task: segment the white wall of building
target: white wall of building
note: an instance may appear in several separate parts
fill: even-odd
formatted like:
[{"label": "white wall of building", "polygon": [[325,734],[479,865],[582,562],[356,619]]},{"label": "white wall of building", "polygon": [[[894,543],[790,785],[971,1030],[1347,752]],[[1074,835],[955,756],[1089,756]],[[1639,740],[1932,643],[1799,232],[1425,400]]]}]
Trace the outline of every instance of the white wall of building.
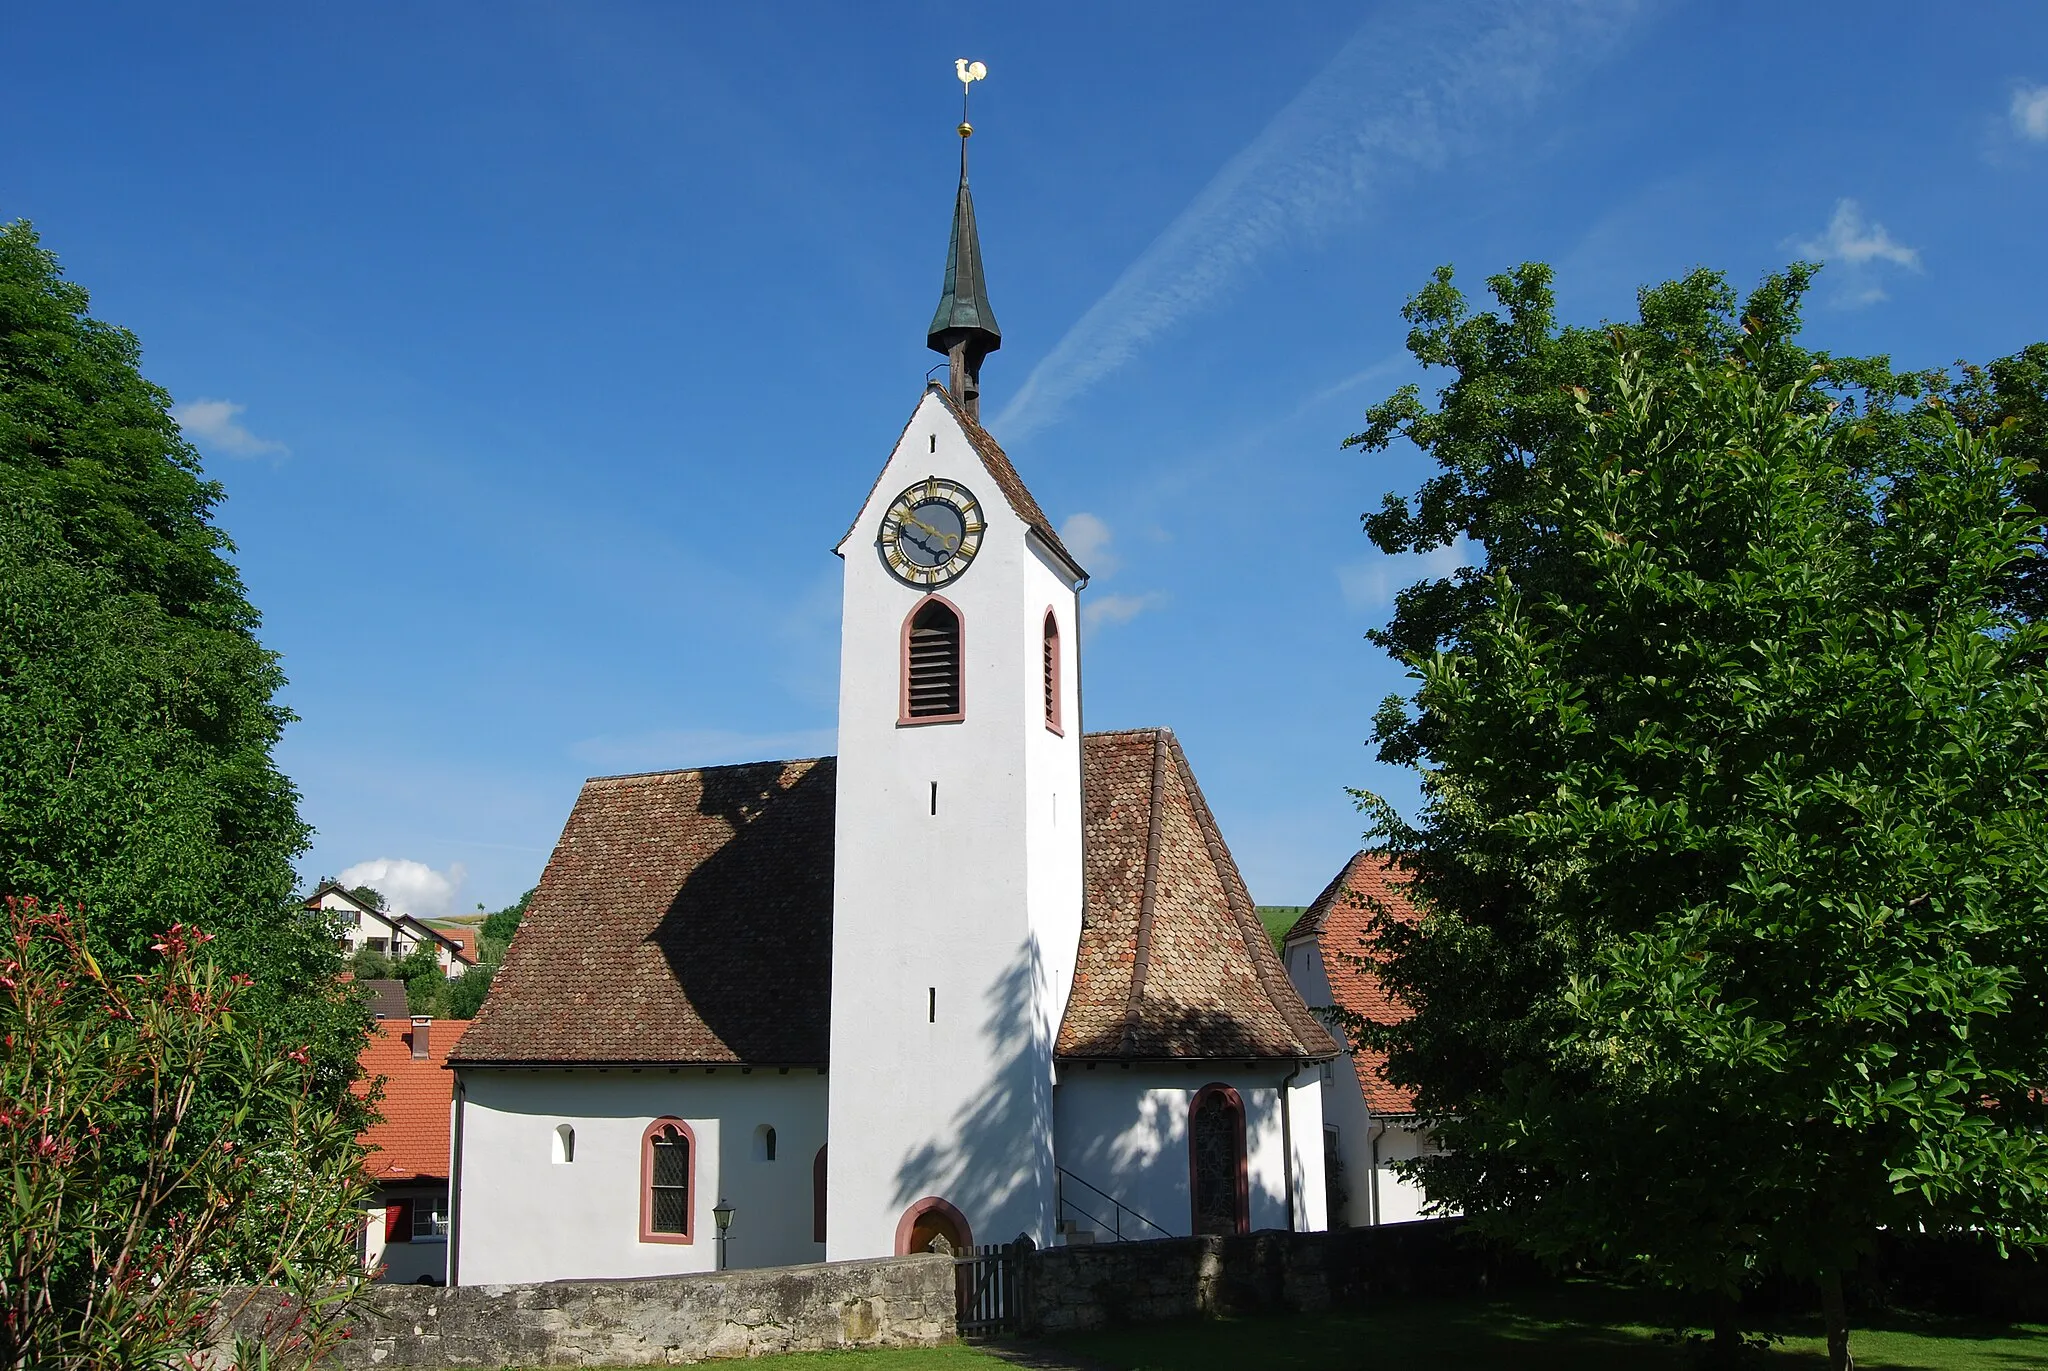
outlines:
[{"label": "white wall of building", "polygon": [[[723,1196],[737,1209],[726,1258],[730,1268],[813,1262],[825,1254],[813,1237],[813,1161],[826,1136],[826,1078],[811,1069],[741,1071],[737,1068],[544,1069],[464,1067],[459,1072],[461,1092],[457,1280],[464,1285],[674,1274],[717,1269],[713,1208]],[[666,1115],[688,1122],[697,1142],[692,1244],[640,1242],[641,1138],[651,1122]],[[775,1127],[778,1154],[772,1162],[759,1156],[759,1127]],[[574,1128],[574,1161],[559,1161],[561,1125]]]},{"label": "white wall of building", "polygon": [[[1355,1059],[1346,1052],[1320,1073],[1324,1125],[1336,1128],[1342,1169],[1337,1182],[1345,1194],[1340,1212],[1329,1215],[1334,1225],[1356,1227],[1421,1218],[1426,1196],[1420,1186],[1391,1170],[1390,1162],[1418,1157],[1431,1146],[1427,1129],[1418,1130],[1409,1116],[1386,1117],[1374,1114],[1366,1104]],[[1309,1006],[1330,1007],[1334,999],[1319,943],[1311,937],[1288,942],[1282,958],[1293,984]]]},{"label": "white wall of building", "polygon": [[[941,398],[926,393],[845,544],[834,917],[829,1255],[833,1261],[892,1254],[901,1215],[924,1196],[943,1197],[967,1217],[975,1243],[1050,1238],[1052,1226],[1051,1044],[1078,940],[1081,905],[1078,708],[1061,737],[1044,728],[1041,623],[1050,604],[1062,626],[1062,673],[1071,691],[1079,652],[1075,594],[1029,536]],[[958,723],[899,724],[900,650],[904,621],[926,593],[891,576],[876,547],[882,515],[903,488],[934,474],[973,492],[987,527],[974,563],[938,592],[962,614],[964,647],[964,719]]]},{"label": "white wall of building", "polygon": [[[1056,1095],[1056,1138],[1060,1166],[1115,1198],[1172,1236],[1187,1236],[1193,1227],[1188,1121],[1195,1095],[1211,1082],[1233,1086],[1245,1105],[1250,1229],[1325,1229],[1321,1094],[1316,1068],[1311,1065],[1285,1090],[1293,1116],[1283,1121],[1281,1106],[1286,1067],[1261,1071],[1221,1070],[1207,1062],[1192,1070],[1180,1067],[1126,1068],[1106,1063],[1091,1071],[1081,1064],[1065,1063]],[[1109,1218],[1097,1198],[1069,1184],[1069,1197],[1104,1221]],[[1290,1223],[1284,1140],[1291,1134],[1295,1212]],[[1160,1236],[1148,1228],[1122,1236]]]},{"label": "white wall of building", "polygon": [[[397,960],[411,954],[421,942],[430,940],[416,929],[405,924],[398,917],[388,918],[377,912],[364,909],[349,897],[337,891],[329,890],[319,896],[316,906],[321,912],[337,921],[338,934],[343,944],[345,955],[352,956],[364,947],[372,947]],[[444,975],[451,979],[459,978],[467,968],[447,946],[436,941],[437,958]]]}]

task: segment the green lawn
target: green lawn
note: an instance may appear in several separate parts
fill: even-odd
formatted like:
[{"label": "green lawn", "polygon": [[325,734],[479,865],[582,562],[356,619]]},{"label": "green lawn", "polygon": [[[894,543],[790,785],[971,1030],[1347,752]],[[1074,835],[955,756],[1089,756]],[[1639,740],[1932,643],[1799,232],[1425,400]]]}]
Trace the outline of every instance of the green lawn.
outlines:
[{"label": "green lawn", "polygon": [[1287,932],[1305,911],[1307,907],[1285,906],[1260,906],[1256,908],[1262,923],[1277,950]]},{"label": "green lawn", "polygon": [[[1644,1301],[1625,1293],[1585,1286],[1510,1300],[1409,1301],[1369,1313],[1225,1320],[1083,1335],[1004,1348],[1001,1357],[979,1348],[804,1354],[752,1361],[748,1371],[996,1371],[1007,1361],[1048,1369],[1072,1367],[1088,1371],[1252,1371],[1265,1368],[1398,1368],[1402,1371],[1612,1371],[1693,1367],[1698,1362],[1659,1330]],[[1893,1315],[1855,1328],[1851,1347],[1861,1371],[2013,1371],[2048,1367],[2048,1327],[1999,1325]],[[1776,1332],[1786,1335],[1769,1353],[1745,1364],[1763,1371],[1812,1371],[1826,1365],[1818,1321],[1790,1320]]]}]

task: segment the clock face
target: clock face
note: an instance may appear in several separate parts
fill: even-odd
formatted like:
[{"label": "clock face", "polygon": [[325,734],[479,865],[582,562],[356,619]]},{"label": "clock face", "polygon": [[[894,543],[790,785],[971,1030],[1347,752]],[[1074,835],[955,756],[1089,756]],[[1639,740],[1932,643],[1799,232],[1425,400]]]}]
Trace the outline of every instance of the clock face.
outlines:
[{"label": "clock face", "polygon": [[932,476],[906,489],[892,503],[882,521],[879,543],[881,553],[893,574],[908,584],[923,588],[945,584],[962,574],[978,550],[985,527],[976,498],[963,485]]}]

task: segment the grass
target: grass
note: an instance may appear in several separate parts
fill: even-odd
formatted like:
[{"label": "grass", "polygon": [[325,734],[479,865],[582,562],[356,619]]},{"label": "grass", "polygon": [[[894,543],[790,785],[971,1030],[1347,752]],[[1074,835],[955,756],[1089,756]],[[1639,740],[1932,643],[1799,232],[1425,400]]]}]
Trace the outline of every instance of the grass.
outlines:
[{"label": "grass", "polygon": [[[1483,1371],[1657,1371],[1694,1367],[1700,1360],[1674,1340],[1643,1297],[1602,1287],[1579,1286],[1506,1300],[1414,1300],[1366,1313],[1331,1314],[1307,1319],[1267,1318],[1223,1321],[1165,1329],[1136,1329],[1061,1339],[1057,1346],[1113,1371],[1234,1371],[1244,1367],[1325,1369],[1365,1365]],[[1852,1329],[1852,1352],[1863,1371],[2014,1371],[2018,1368],[2048,1368],[2048,1328],[1909,1316],[1890,1316]],[[1818,1317],[1787,1320],[1770,1331],[1782,1337],[1768,1352],[1745,1363],[1760,1371],[1814,1371],[1827,1365]]]},{"label": "grass", "polygon": [[[1366,1312],[1218,1320],[1080,1335],[989,1350],[975,1347],[793,1354],[747,1362],[748,1371],[998,1371],[1008,1361],[1052,1371],[1067,1367],[1090,1371],[1289,1371],[1345,1371],[1369,1366],[1431,1371],[1688,1371],[1700,1361],[1660,1328],[1654,1304],[1637,1295],[1591,1284],[1507,1299],[1411,1300]],[[2048,1327],[1896,1315],[1864,1321],[1852,1333],[1852,1349],[1860,1371],[2048,1371]],[[1772,1331],[1782,1336],[1770,1350],[1744,1363],[1758,1371],[1814,1371],[1827,1365],[1818,1319],[1792,1319]]]},{"label": "grass", "polygon": [[1286,933],[1306,910],[1304,906],[1259,906],[1256,910],[1277,952]]}]

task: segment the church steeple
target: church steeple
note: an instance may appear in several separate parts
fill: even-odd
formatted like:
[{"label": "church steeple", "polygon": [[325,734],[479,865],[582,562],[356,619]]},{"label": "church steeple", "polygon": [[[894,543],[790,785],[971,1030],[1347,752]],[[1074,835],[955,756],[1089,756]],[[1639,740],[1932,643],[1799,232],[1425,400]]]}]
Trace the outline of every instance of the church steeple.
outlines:
[{"label": "church steeple", "polygon": [[949,357],[949,390],[971,420],[979,423],[979,372],[983,357],[1001,347],[1001,332],[987,298],[975,216],[968,177],[967,140],[974,130],[967,120],[967,94],[972,82],[986,76],[985,65],[961,59],[955,67],[963,86],[963,118],[957,130],[962,140],[960,175],[941,300],[928,331],[928,347]]}]

